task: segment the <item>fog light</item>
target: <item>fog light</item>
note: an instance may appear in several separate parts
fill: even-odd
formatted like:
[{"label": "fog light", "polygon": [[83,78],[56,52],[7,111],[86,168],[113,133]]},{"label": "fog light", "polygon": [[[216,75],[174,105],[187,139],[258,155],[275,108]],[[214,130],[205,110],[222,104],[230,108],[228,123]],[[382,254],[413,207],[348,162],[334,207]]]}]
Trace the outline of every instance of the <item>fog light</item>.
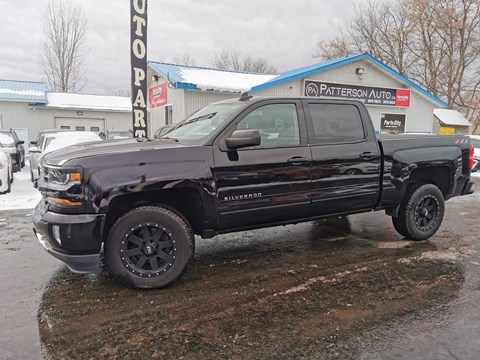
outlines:
[{"label": "fog light", "polygon": [[60,233],[60,226],[56,225],[54,225],[52,231],[53,229],[53,234],[54,238],[60,246],[61,245],[62,245]]}]

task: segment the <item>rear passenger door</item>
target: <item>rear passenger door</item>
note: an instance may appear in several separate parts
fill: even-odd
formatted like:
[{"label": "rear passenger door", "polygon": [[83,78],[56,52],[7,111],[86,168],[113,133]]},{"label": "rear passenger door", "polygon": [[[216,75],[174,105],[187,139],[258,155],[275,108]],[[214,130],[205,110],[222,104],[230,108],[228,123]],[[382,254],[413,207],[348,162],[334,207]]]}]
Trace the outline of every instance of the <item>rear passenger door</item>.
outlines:
[{"label": "rear passenger door", "polygon": [[380,167],[381,155],[368,114],[365,109],[360,103],[325,100],[303,100],[307,122],[308,133],[312,154],[312,216],[348,212],[371,209],[375,206],[379,192]]}]

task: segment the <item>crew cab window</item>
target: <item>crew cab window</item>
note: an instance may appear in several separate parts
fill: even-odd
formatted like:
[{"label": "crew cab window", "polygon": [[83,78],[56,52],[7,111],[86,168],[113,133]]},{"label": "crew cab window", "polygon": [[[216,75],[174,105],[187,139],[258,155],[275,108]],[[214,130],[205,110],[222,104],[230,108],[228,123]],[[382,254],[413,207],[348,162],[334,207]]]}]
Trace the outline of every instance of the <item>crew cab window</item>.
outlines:
[{"label": "crew cab window", "polygon": [[359,111],[354,105],[338,104],[319,104],[309,103],[309,107],[314,129],[314,143],[319,144],[326,144],[352,142],[359,141],[365,139],[363,125]]},{"label": "crew cab window", "polygon": [[237,129],[256,129],[260,132],[261,138],[261,144],[257,147],[264,148],[281,147],[298,146],[300,142],[299,130],[296,104],[271,104],[257,108],[240,121],[237,125]]}]

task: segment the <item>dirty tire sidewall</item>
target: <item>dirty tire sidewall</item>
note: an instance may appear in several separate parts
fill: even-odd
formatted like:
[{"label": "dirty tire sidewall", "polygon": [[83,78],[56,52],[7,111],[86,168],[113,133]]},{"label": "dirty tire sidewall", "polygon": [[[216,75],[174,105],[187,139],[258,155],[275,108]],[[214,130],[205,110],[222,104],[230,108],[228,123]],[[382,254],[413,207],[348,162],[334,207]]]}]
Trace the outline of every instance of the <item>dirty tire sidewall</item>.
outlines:
[{"label": "dirty tire sidewall", "polygon": [[[440,226],[443,220],[445,209],[444,198],[442,193],[438,187],[432,184],[419,184],[410,187],[401,205],[398,220],[399,232],[407,238],[413,240],[426,240],[435,234]],[[420,230],[415,223],[415,208],[424,197],[428,197],[434,201],[437,212],[435,216],[435,220],[431,227],[427,230]]]},{"label": "dirty tire sidewall", "polygon": [[[158,288],[166,286],[178,278],[184,270],[193,254],[194,244],[194,238],[192,230],[190,226],[186,220],[172,210],[158,206],[144,206],[132,210],[118,219],[110,231],[105,246],[106,259],[112,273],[120,280],[131,286],[138,288]],[[134,274],[125,267],[121,254],[122,242],[123,237],[134,227],[147,222],[157,223],[162,225],[169,229],[175,238],[177,250],[175,260],[165,273],[154,277],[149,278]]]}]

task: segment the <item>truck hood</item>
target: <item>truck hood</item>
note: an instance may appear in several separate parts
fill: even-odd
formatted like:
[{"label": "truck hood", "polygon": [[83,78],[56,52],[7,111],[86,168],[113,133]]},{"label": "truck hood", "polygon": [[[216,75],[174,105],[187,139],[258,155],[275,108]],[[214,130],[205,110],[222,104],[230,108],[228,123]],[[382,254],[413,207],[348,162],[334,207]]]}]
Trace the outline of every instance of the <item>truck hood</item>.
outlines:
[{"label": "truck hood", "polygon": [[154,150],[162,148],[184,147],[174,140],[168,139],[145,140],[129,139],[112,142],[100,142],[84,143],[53,151],[44,155],[44,160],[47,165],[61,166],[73,160],[90,157],[119,154],[128,154],[136,152]]}]

